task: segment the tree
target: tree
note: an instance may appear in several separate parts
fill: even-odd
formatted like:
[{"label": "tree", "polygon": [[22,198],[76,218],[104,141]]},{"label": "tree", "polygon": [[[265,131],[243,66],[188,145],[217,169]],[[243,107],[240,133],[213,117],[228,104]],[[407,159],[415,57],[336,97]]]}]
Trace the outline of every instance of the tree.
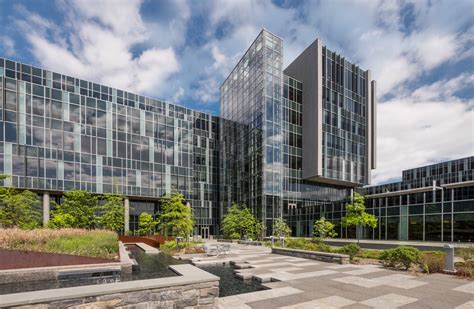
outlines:
[{"label": "tree", "polygon": [[[90,192],[81,190],[73,190],[64,193],[64,196],[61,205],[55,204],[55,209],[51,212],[53,223],[50,225],[57,225],[54,227],[63,227],[84,228],[91,229],[95,227],[96,219],[97,201],[97,197]],[[64,226],[60,225],[64,223]]]},{"label": "tree", "polygon": [[69,213],[65,213],[62,208],[61,205],[57,204],[53,210],[51,210],[51,217],[48,222],[48,227],[51,228],[71,228],[75,226],[75,217]]},{"label": "tree", "polygon": [[242,205],[242,207],[235,203],[233,203],[231,207],[229,207],[221,225],[221,231],[223,232],[224,236],[233,239],[242,239],[244,235],[250,238],[253,238],[255,233],[256,222],[255,218],[252,214],[249,209]]},{"label": "tree", "polygon": [[249,208],[245,207],[241,210],[240,221],[240,237],[243,238],[244,236],[251,239],[255,238],[255,232],[256,220]]},{"label": "tree", "polygon": [[273,221],[273,235],[277,237],[287,237],[291,235],[291,228],[289,227],[284,219],[280,217]]},{"label": "tree", "polygon": [[[346,205],[346,215],[342,219],[342,227],[355,226],[360,229],[362,227],[367,226],[373,228],[377,228],[377,218],[373,215],[369,214],[365,211],[365,207],[364,196],[356,192],[351,199],[351,203]],[[359,234],[360,233],[356,232],[357,240],[359,244]]]},{"label": "tree", "polygon": [[162,230],[166,236],[169,234],[173,236],[178,236],[188,238],[193,229],[194,224],[193,219],[192,209],[186,205],[184,195],[174,190],[172,193],[164,195],[160,200],[161,207],[162,213],[161,212]]},{"label": "tree", "polygon": [[151,214],[144,212],[140,214],[139,219],[139,224],[138,222],[139,228],[139,234],[142,235],[150,235],[154,233],[156,225],[160,222],[156,220],[155,220]]},{"label": "tree", "polygon": [[263,222],[264,221],[258,221],[260,222],[256,222],[255,227],[255,231],[256,239],[260,241],[264,238],[266,231],[267,228],[266,227]]},{"label": "tree", "polygon": [[124,197],[121,195],[108,193],[104,196],[105,198],[105,202],[100,208],[101,215],[98,219],[99,224],[104,228],[114,231],[118,233],[124,228],[124,203],[123,205]]},{"label": "tree", "polygon": [[326,221],[324,217],[321,217],[321,218],[315,221],[314,223],[313,236],[316,238],[320,239],[329,238],[333,238],[337,236],[337,234],[334,230],[334,224],[328,221]]},{"label": "tree", "polygon": [[5,227],[17,227],[23,229],[31,229],[39,227],[41,223],[40,201],[38,195],[28,190],[20,191],[10,188],[1,191],[1,197],[4,204],[0,209],[0,224]]}]

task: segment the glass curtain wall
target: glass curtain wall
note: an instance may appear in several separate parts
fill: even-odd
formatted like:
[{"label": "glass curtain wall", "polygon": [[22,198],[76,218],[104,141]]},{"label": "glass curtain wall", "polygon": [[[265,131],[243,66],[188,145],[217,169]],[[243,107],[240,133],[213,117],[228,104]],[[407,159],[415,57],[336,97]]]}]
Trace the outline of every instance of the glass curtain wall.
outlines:
[{"label": "glass curtain wall", "polygon": [[[217,207],[218,193],[216,150],[218,146],[217,118],[179,106],[132,93],[0,58],[0,172],[11,175],[3,184],[32,190],[59,192],[75,189],[81,189],[100,194],[110,192],[123,194],[131,198],[157,199],[167,192],[177,190],[184,194],[189,204],[199,206],[195,212],[199,224],[216,224],[216,220],[210,219]],[[194,148],[193,141],[195,136],[205,140]]]}]

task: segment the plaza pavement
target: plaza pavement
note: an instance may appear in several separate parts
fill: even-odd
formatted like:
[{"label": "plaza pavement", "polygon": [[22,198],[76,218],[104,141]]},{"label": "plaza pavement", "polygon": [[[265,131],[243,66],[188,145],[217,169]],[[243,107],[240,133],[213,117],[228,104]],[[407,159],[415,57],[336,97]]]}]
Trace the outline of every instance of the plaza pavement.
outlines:
[{"label": "plaza pavement", "polygon": [[269,248],[232,244],[230,254],[217,257],[208,257],[196,256],[192,258],[193,264],[198,265],[221,263],[232,263],[241,268],[235,270],[236,275],[247,280],[259,280],[262,284],[263,290],[249,293],[218,298],[218,308],[233,308],[237,309],[260,308],[275,308],[294,309],[319,308],[323,309],[334,308],[454,308],[459,309],[474,308],[474,282],[443,274],[421,275],[416,276],[406,272],[389,270],[376,265],[357,265],[351,264],[341,265],[287,256],[272,254]]}]

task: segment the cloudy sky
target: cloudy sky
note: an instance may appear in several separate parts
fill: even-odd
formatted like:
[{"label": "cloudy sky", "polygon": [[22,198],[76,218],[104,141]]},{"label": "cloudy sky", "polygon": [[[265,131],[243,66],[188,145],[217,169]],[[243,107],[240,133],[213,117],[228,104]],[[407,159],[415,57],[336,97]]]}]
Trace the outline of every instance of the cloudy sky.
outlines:
[{"label": "cloudy sky", "polygon": [[421,1],[331,0],[309,1],[255,1],[251,0],[153,1],[128,0],[26,1],[0,0],[0,56],[116,87],[144,94],[219,115],[219,86],[262,27],[284,38],[284,63],[288,63],[318,36],[325,45],[366,69],[371,69],[378,84],[378,168],[373,174],[373,183],[379,183],[399,179],[403,169],[473,155],[474,151],[474,0]]}]

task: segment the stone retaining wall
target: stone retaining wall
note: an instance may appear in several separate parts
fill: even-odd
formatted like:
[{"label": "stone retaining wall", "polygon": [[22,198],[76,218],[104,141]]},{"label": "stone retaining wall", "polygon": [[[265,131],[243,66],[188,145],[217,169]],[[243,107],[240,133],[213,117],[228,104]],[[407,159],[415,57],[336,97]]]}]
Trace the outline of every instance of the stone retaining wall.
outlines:
[{"label": "stone retaining wall", "polygon": [[349,264],[350,260],[350,255],[331,253],[322,252],[303,250],[283,248],[279,248],[273,247],[272,249],[272,253],[291,256],[309,259],[321,261],[326,262],[342,264]]},{"label": "stone retaining wall", "polygon": [[201,309],[208,308],[215,308],[217,304],[217,299],[219,292],[219,278],[191,265],[175,265],[169,267],[182,276],[123,282],[90,286],[85,286],[2,295],[0,299],[0,307],[19,308],[74,308],[78,309],[87,308],[107,308],[120,306],[120,308],[197,308]]}]

